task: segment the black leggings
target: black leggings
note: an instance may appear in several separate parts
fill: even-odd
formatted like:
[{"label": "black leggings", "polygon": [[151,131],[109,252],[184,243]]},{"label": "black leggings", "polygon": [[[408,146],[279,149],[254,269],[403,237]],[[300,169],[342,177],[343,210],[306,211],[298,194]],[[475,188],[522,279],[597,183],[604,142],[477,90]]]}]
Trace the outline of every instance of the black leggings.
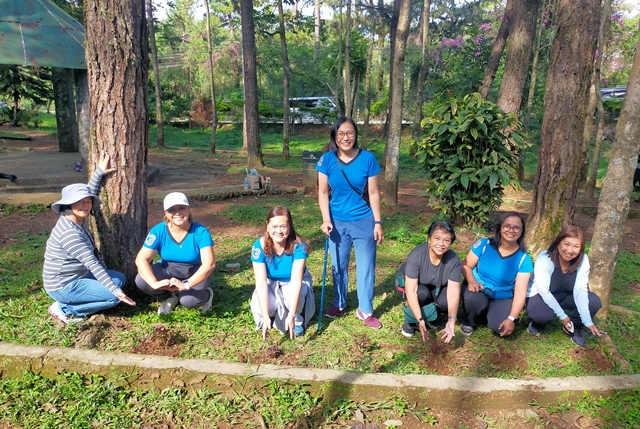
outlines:
[{"label": "black leggings", "polygon": [[499,326],[510,314],[513,302],[513,298],[507,299],[491,299],[482,292],[472,292],[468,290],[468,285],[465,281],[463,284],[463,292],[462,292],[467,321],[468,326],[474,327],[483,322],[486,317],[488,327],[497,334],[500,334]]},{"label": "black leggings", "polygon": [[447,287],[441,288],[438,297],[434,299],[435,288],[432,292],[427,285],[419,284],[418,287],[417,294],[420,307],[424,307],[426,305],[431,303],[435,303],[437,311],[440,313],[448,312],[447,291]]},{"label": "black leggings", "polygon": [[[539,294],[537,294],[527,299],[526,307],[529,317],[536,327],[541,328],[551,321],[555,315],[552,309],[547,305]],[[576,327],[580,327],[583,325],[574,300],[573,294],[564,294],[556,296],[554,295],[561,307]],[[589,311],[592,319],[602,306],[600,298],[594,292],[588,291]]]}]

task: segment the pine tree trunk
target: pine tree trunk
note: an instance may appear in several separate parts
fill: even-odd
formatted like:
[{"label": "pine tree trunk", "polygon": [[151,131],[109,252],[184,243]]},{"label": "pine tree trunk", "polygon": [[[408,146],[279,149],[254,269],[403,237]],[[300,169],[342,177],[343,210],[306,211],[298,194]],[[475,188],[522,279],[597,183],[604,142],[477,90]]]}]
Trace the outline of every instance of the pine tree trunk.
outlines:
[{"label": "pine tree trunk", "polygon": [[89,90],[86,70],[75,70],[74,72],[76,93],[76,103],[78,130],[79,150],[84,164],[88,166],[89,146],[90,120],[89,101]]},{"label": "pine tree trunk", "polygon": [[289,63],[287,47],[282,0],[277,0],[279,19],[279,30],[281,46],[281,54],[283,65],[283,155],[284,159],[289,159],[289,98],[290,76]]},{"label": "pine tree trunk", "polygon": [[255,29],[253,15],[253,0],[241,0],[242,37],[243,47],[243,64],[244,84],[245,106],[244,110],[245,116],[245,132],[248,158],[247,162],[248,168],[262,167],[264,164],[262,155],[259,131],[258,101],[256,59]]},{"label": "pine tree trunk", "polygon": [[351,20],[351,0],[347,0],[345,31],[345,47],[344,51],[345,55],[344,77],[343,84],[345,107],[345,115],[349,117],[353,117],[353,110],[351,88],[350,50],[350,42]]},{"label": "pine tree trunk", "polygon": [[149,38],[155,85],[155,101],[156,117],[157,139],[157,146],[159,150],[164,150],[164,128],[162,108],[161,76],[158,61],[153,15],[152,2],[151,0],[147,0],[147,18]]},{"label": "pine tree trunk", "polygon": [[320,44],[320,31],[321,27],[320,4],[320,0],[315,0],[314,15],[315,19],[314,38],[315,36],[314,53],[314,60],[317,60],[319,56]]},{"label": "pine tree trunk", "polygon": [[[428,71],[428,57],[429,35],[430,0],[424,0],[422,14],[422,59],[416,89],[416,104],[412,136],[413,140],[417,141],[422,133],[421,120],[422,122],[422,110],[424,99],[424,87]],[[415,157],[415,145],[412,145],[411,151],[411,155]]]},{"label": "pine tree trunk", "polygon": [[[593,75],[593,90],[597,105],[598,113],[598,125],[592,161],[592,166],[586,186],[585,195],[585,199],[589,200],[593,200],[595,191],[600,153],[605,123],[605,112],[600,91],[600,85],[602,61],[607,44],[607,36],[609,27],[611,20],[611,0],[604,0],[602,16],[599,29],[598,40],[598,54],[596,58],[595,69]],[[594,109],[590,109],[585,119],[585,126],[592,123],[590,113]],[[584,159],[588,162],[588,152],[589,146],[586,146],[586,153],[583,152]],[[586,170],[583,163],[582,168]]]},{"label": "pine tree trunk", "polygon": [[73,69],[52,67],[52,80],[54,92],[54,98],[56,110],[56,119],[58,135],[59,148],[60,152],[78,152],[79,148],[78,133],[78,128],[75,109],[74,84]]},{"label": "pine tree trunk", "polygon": [[558,10],[557,28],[552,48],[544,105],[544,115],[541,133],[541,141],[537,171],[534,182],[533,203],[527,223],[526,243],[535,255],[541,250],[546,248],[564,226],[572,224],[577,190],[583,127],[598,30],[599,16],[599,0],[560,0]]},{"label": "pine tree trunk", "polygon": [[95,168],[100,152],[110,154],[112,166],[118,170],[103,178],[103,187],[100,193],[102,203],[96,211],[97,240],[108,268],[124,272],[129,279],[133,279],[137,271],[134,261],[147,233],[147,193],[146,184],[148,137],[147,85],[148,81],[148,38],[143,0],[85,0],[86,53],[90,99],[90,117],[91,123],[89,165],[87,170],[91,171]]},{"label": "pine tree trunk", "polygon": [[492,48],[488,62],[485,68],[485,72],[484,77],[480,84],[479,92],[485,100],[490,91],[492,84],[497,72],[505,45],[510,33],[513,15],[514,2],[519,0],[507,0],[505,11],[496,37],[492,45]]},{"label": "pine tree trunk", "polygon": [[[537,25],[536,37],[534,45],[534,55],[531,67],[530,83],[523,123],[523,129],[529,132],[531,113],[534,99],[538,73],[538,65],[540,58],[540,52],[542,40],[542,34],[543,24],[542,13],[540,16],[538,27]],[[521,162],[524,166],[524,157],[522,157]],[[519,180],[522,180],[522,178],[519,173]]]},{"label": "pine tree trunk", "polygon": [[216,149],[216,134],[218,122],[218,118],[216,102],[216,96],[214,75],[213,68],[213,60],[211,31],[210,18],[210,13],[209,0],[205,0],[206,10],[207,37],[208,57],[209,68],[208,66],[209,75],[210,91],[212,107],[212,123],[209,153],[214,154]]},{"label": "pine tree trunk", "polygon": [[640,121],[636,118],[640,117],[640,41],[635,44],[635,56],[627,88],[624,105],[616,127],[616,135],[611,152],[609,165],[599,200],[598,212],[589,254],[591,269],[589,280],[589,288],[601,298],[603,306],[598,316],[602,318],[607,318],[611,295],[612,282],[629,209],[630,195],[633,189],[632,181],[637,161],[637,155],[640,150]]},{"label": "pine tree trunk", "polygon": [[509,35],[509,43],[505,59],[505,67],[498,97],[497,104],[504,111],[518,114],[521,106],[525,87],[529,73],[535,34],[539,0],[519,0],[514,3],[513,10],[513,20]]},{"label": "pine tree trunk", "polygon": [[374,36],[375,32],[371,30],[368,49],[366,70],[365,75],[365,106],[364,123],[362,129],[362,136],[360,142],[361,147],[365,149],[367,148],[370,129],[370,117],[371,95],[371,70],[373,54]]},{"label": "pine tree trunk", "polygon": [[389,136],[387,142],[387,156],[385,166],[385,183],[384,188],[383,201],[388,204],[393,206],[397,206],[398,188],[399,157],[401,134],[404,91],[404,62],[406,47],[406,43],[409,30],[411,4],[411,0],[400,0],[397,28],[396,29],[396,38],[394,46],[393,67],[391,78],[392,97],[391,98]]}]

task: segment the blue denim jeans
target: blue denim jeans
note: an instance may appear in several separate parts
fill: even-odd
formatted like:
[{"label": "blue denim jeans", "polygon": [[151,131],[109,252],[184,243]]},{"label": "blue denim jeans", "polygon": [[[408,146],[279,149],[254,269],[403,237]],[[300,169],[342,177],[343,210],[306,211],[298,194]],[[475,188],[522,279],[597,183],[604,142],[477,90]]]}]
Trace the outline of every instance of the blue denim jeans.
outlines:
[{"label": "blue denim jeans", "polygon": [[331,257],[334,291],[334,306],[345,309],[348,284],[348,268],[352,245],[355,249],[357,292],[360,311],[365,314],[373,314],[373,308],[376,256],[377,246],[374,237],[374,219],[372,215],[353,222],[344,222],[333,219],[333,229],[329,238],[329,248]]},{"label": "blue denim jeans", "polygon": [[[115,296],[90,273],[85,277],[70,282],[61,289],[54,292],[50,292],[49,295],[58,302],[63,313],[68,316],[73,316],[84,317],[105,309],[111,308],[120,303],[120,300]],[[124,274],[117,271],[110,270],[106,270],[116,286],[121,287],[126,282],[126,278]]]}]

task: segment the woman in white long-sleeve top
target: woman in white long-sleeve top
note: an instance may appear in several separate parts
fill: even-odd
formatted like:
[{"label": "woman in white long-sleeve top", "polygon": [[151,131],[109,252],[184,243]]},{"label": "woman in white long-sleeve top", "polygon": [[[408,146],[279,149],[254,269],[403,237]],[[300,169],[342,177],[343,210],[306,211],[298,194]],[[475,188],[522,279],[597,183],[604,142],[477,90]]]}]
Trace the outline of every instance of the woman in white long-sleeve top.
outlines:
[{"label": "woman in white long-sleeve top", "polygon": [[581,331],[583,325],[599,338],[602,334],[594,323],[592,319],[601,307],[601,301],[599,297],[588,289],[588,282],[590,267],[588,256],[584,253],[585,245],[585,239],[582,230],[575,226],[568,226],[563,229],[547,250],[540,253],[535,262],[533,283],[528,295],[527,304],[527,311],[531,320],[527,330],[533,335],[538,335],[545,325],[553,319],[554,315],[562,321],[564,332],[568,334],[573,342],[580,346],[585,346],[585,339]]}]

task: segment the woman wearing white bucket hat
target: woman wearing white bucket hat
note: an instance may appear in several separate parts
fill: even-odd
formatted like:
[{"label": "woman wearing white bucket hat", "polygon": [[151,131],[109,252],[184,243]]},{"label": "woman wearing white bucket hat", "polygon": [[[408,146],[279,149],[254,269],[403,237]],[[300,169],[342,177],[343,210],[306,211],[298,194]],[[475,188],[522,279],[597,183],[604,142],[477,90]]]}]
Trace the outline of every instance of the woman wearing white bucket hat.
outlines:
[{"label": "woman wearing white bucket hat", "polygon": [[73,184],[63,188],[61,199],[52,205],[52,209],[61,215],[47,242],[44,258],[43,276],[45,291],[56,301],[47,309],[51,315],[64,323],[81,321],[83,317],[114,306],[122,302],[131,305],[136,305],[121,289],[126,280],[123,273],[106,269],[85,221],[93,209],[101,203],[97,193],[103,175],[115,171],[110,165],[110,156],[103,153],[88,185],[82,184]]},{"label": "woman wearing white bucket hat", "polygon": [[[144,293],[162,301],[157,315],[169,315],[179,303],[188,308],[199,308],[203,315],[211,309],[213,296],[210,277],[215,267],[215,259],[213,249],[214,244],[208,229],[202,225],[193,221],[188,200],[184,194],[179,192],[171,192],[164,198],[165,219],[151,229],[143,245],[136,258],[138,273],[135,280],[137,287]],[[162,259],[158,263],[151,264],[157,251]]]}]

